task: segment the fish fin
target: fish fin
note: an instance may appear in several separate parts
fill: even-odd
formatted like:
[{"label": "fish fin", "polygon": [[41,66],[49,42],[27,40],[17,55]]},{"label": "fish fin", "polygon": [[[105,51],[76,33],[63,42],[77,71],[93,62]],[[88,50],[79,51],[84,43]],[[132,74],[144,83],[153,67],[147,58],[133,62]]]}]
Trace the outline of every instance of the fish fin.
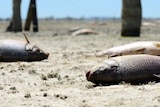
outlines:
[{"label": "fish fin", "polygon": [[25,32],[24,31],[23,29],[23,33],[27,43],[29,44],[30,43],[28,38]]},{"label": "fish fin", "polygon": [[142,54],[145,49],[146,48],[140,48],[134,51],[136,54]]},{"label": "fish fin", "polygon": [[158,48],[160,48],[160,43],[155,43],[154,45]]},{"label": "fish fin", "polygon": [[153,76],[160,78],[160,74],[153,74]]}]

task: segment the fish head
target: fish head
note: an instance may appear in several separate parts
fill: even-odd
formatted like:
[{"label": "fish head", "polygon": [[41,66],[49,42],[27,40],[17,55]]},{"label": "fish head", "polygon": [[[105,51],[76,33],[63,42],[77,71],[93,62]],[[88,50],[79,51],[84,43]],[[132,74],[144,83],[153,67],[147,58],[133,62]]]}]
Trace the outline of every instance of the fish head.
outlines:
[{"label": "fish head", "polygon": [[28,61],[40,61],[48,58],[49,54],[50,53],[45,52],[41,49],[35,45],[28,44],[26,45],[26,49],[28,56]]},{"label": "fish head", "polygon": [[86,76],[87,80],[97,84],[109,83],[115,81],[116,75],[116,71],[118,67],[118,63],[117,65],[116,61],[111,60],[107,60],[105,61],[101,64],[93,69],[92,71],[88,71],[86,74]]}]

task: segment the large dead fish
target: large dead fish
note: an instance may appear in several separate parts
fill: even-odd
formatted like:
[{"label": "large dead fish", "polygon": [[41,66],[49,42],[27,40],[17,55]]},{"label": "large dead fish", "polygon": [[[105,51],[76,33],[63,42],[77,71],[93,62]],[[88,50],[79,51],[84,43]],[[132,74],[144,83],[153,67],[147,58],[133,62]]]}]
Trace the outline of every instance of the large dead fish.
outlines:
[{"label": "large dead fish", "polygon": [[129,55],[116,57],[105,60],[103,63],[93,69],[93,70],[86,73],[87,80],[97,84],[107,84],[118,83],[124,81],[128,83],[132,83],[134,84],[147,82],[151,81],[155,81],[160,80],[160,78],[158,78],[160,73],[160,57],[158,56],[144,54],[141,54],[137,55]]},{"label": "large dead fish", "polygon": [[6,62],[21,61],[40,61],[48,58],[49,53],[45,53],[45,52],[35,45],[31,45],[26,35],[24,33],[26,40],[26,42],[22,41],[14,40],[10,39],[12,40],[0,40],[0,62]]},{"label": "large dead fish", "polygon": [[156,55],[160,55],[160,42],[156,41],[138,41],[140,42],[136,42],[120,46],[118,46],[111,48],[107,49],[107,50],[96,53],[96,56],[103,56],[108,55],[108,57],[112,57],[125,55],[138,54],[145,54]]}]

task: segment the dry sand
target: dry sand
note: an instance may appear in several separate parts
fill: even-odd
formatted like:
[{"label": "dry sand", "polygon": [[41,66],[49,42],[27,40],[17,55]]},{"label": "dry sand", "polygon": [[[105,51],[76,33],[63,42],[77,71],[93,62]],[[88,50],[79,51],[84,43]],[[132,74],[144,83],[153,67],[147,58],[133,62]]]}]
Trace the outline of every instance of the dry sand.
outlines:
[{"label": "dry sand", "polygon": [[[110,47],[119,45],[127,43],[134,41],[143,40],[155,40],[160,41],[160,30],[159,21],[152,21],[148,23],[153,23],[152,26],[145,24],[142,28],[142,33],[141,37],[132,38],[128,37],[123,38],[119,36],[120,32],[120,21],[106,21],[100,22],[88,21],[90,22],[84,21],[40,21],[40,32],[36,33],[30,32],[26,32],[29,36],[31,43],[35,44],[40,47],[44,50],[50,53],[49,59],[39,62],[24,62],[0,63],[0,106],[3,107],[66,107],[156,107],[160,106],[160,83],[152,83],[140,85],[136,85],[122,84],[107,86],[100,86],[94,87],[94,84],[86,80],[85,73],[87,71],[105,59],[105,57],[95,57],[94,54],[98,51],[106,49]],[[101,33],[98,35],[92,35],[72,36],[68,32],[69,28],[79,27],[90,28]],[[10,22],[0,22],[0,39],[4,39],[8,38],[24,40],[22,33],[17,33],[5,32],[5,29]]]}]

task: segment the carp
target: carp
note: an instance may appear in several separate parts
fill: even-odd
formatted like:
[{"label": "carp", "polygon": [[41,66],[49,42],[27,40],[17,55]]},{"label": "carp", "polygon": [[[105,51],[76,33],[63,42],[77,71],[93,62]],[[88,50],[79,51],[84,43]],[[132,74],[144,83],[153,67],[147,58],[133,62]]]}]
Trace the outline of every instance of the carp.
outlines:
[{"label": "carp", "polygon": [[35,45],[31,45],[27,37],[24,32],[24,34],[26,41],[27,42],[23,41],[15,40],[10,39],[0,40],[0,62],[7,62],[24,61],[29,61],[27,62],[36,61],[40,61],[48,58],[49,54],[50,53],[45,52]]},{"label": "carp", "polygon": [[129,55],[114,57],[106,60],[99,65],[93,68],[94,69],[86,73],[86,76],[87,80],[92,82],[96,84],[110,84],[119,83],[123,81],[127,83],[135,84],[140,83],[144,83],[152,81],[159,81],[160,79],[160,58],[159,56],[150,55],[146,54],[140,54],[136,55]]},{"label": "carp", "polygon": [[103,51],[101,51],[95,54],[97,56],[103,56],[107,55],[110,59],[110,57],[121,56],[125,55],[140,54],[147,54],[159,56],[160,54],[160,42],[156,41],[140,41],[138,42],[134,42],[132,43],[119,46],[113,47]]}]

